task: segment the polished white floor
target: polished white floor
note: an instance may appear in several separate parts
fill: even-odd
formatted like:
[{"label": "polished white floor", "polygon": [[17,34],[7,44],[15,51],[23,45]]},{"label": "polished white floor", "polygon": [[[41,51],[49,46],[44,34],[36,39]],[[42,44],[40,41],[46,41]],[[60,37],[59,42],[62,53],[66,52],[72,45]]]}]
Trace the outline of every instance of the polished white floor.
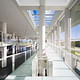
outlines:
[{"label": "polished white floor", "polygon": [[[64,62],[58,55],[57,51],[50,45],[47,45],[46,47],[46,51],[49,61],[50,59],[53,63],[53,76],[51,77],[35,77],[27,76],[27,75],[28,73],[26,72],[30,72],[28,71],[29,69],[30,68],[26,67],[26,70],[24,65],[23,67],[24,64],[27,66],[27,64],[25,64],[29,62],[29,60],[27,61],[23,64],[21,65],[22,67],[18,68],[18,70],[17,70],[7,77],[6,80],[79,80],[75,74],[70,70]],[[23,74],[26,73],[27,73],[27,74],[24,75],[26,76],[21,75],[21,71],[20,73],[21,70]]]}]

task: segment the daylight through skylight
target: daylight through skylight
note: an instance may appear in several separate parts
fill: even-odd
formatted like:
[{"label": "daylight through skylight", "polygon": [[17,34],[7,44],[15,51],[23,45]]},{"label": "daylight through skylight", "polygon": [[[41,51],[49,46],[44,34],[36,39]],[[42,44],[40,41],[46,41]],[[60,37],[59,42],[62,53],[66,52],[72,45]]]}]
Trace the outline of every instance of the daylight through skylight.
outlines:
[{"label": "daylight through skylight", "polygon": [[[38,10],[29,10],[28,13],[31,14],[30,16],[32,20],[32,21],[35,25],[36,27],[40,25],[40,11]],[[45,26],[50,26],[54,18],[54,16],[56,12],[57,11],[47,10],[46,9],[44,16],[46,16],[44,18],[45,22],[44,20],[45,24]]]}]

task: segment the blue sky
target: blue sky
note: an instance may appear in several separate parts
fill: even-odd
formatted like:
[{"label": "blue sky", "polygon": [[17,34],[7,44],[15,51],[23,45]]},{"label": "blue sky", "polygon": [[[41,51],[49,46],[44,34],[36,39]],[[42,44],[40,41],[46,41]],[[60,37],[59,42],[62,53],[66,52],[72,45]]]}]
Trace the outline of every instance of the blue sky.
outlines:
[{"label": "blue sky", "polygon": [[78,25],[72,28],[71,33],[71,38],[74,39],[80,39],[80,24],[78,24]]},{"label": "blue sky", "polygon": [[[71,29],[71,39],[80,39],[80,24],[77,25]],[[61,37],[61,38],[63,41],[65,36],[64,32],[62,32]]]}]

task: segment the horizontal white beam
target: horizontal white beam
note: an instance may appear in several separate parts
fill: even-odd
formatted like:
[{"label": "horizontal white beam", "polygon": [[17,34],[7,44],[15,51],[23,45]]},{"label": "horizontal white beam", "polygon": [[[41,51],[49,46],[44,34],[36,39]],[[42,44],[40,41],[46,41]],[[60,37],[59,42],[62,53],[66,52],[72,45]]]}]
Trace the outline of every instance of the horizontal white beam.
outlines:
[{"label": "horizontal white beam", "polygon": [[[67,6],[71,0],[45,0],[45,6],[54,6],[52,5],[57,6]],[[15,1],[19,4],[17,5],[24,6],[40,6],[40,0],[17,0]]]},{"label": "horizontal white beam", "polygon": [[21,9],[30,10],[39,10],[39,6],[20,6]]},{"label": "horizontal white beam", "polygon": [[46,10],[64,10],[65,8],[65,6],[48,6],[47,5]]},{"label": "horizontal white beam", "polygon": [[[45,9],[48,10],[64,10],[65,8],[65,6],[46,6]],[[28,10],[39,10],[40,8],[40,6],[20,6],[20,8]]]}]

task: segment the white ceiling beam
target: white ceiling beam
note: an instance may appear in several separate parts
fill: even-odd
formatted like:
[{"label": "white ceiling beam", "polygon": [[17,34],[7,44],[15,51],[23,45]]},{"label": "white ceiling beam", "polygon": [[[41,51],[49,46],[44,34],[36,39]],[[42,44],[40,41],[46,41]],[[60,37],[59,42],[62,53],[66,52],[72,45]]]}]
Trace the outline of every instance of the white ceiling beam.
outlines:
[{"label": "white ceiling beam", "polygon": [[[64,10],[65,8],[65,6],[47,6],[46,5],[45,10]],[[40,10],[40,6],[20,6],[21,9],[30,10]]]},{"label": "white ceiling beam", "polygon": [[12,1],[14,2],[22,14],[23,14],[24,18],[26,18],[26,19],[31,25],[34,32],[34,29],[32,21],[29,16],[27,11],[24,10],[26,9],[23,9],[20,7],[16,1],[17,0]]},{"label": "white ceiling beam", "polygon": [[65,8],[65,6],[46,6],[45,9],[48,10],[64,10]]},{"label": "white ceiling beam", "polygon": [[[24,17],[28,24],[29,23],[31,26],[27,26],[26,28],[27,29],[27,27],[28,27],[33,31],[33,33],[37,34],[36,33],[36,32],[34,28],[34,26],[26,10],[25,12],[23,8],[22,10],[17,3],[16,0],[12,0],[14,3],[14,5],[15,3],[20,12]],[[26,34],[25,32],[24,34]],[[32,28],[30,28],[30,27],[31,27]]]},{"label": "white ceiling beam", "polygon": [[56,20],[54,25],[57,25],[58,20],[60,22],[64,17],[64,11],[63,11]]},{"label": "white ceiling beam", "polygon": [[73,6],[80,0],[71,0],[67,7],[68,8],[70,9],[74,7]]},{"label": "white ceiling beam", "polygon": [[[54,19],[57,21],[53,21],[52,26],[52,27],[57,25],[57,22],[62,20],[64,16],[64,11],[57,17],[59,18]],[[74,3],[75,3],[79,0],[75,0],[75,1],[72,5],[73,0],[71,0],[67,3],[69,4],[63,9],[67,8],[71,9]],[[51,32],[51,31],[50,30],[50,32]],[[49,33],[48,32],[48,34],[49,34]]]},{"label": "white ceiling beam", "polygon": [[57,20],[58,20],[62,17],[63,13],[62,15],[63,11],[61,14],[61,12],[57,12],[55,16],[54,17],[55,19],[51,22],[53,22],[51,26],[50,27],[49,32],[48,30],[47,37],[48,37],[50,33],[51,33],[54,28],[55,30]]},{"label": "white ceiling beam", "polygon": [[34,25],[27,11],[23,10],[22,10],[24,15],[29,22],[29,25],[30,23],[33,29],[34,30],[35,30],[34,27]]},{"label": "white ceiling beam", "polygon": [[[71,0],[67,7],[67,8],[71,9],[78,1],[79,0],[75,0],[73,3],[73,0]],[[55,26],[59,20],[60,22],[64,17],[64,11],[63,11],[58,18],[55,23]]]},{"label": "white ceiling beam", "polygon": [[[46,6],[54,6],[52,5],[57,6],[67,6],[68,4],[71,0],[45,0],[45,7]],[[41,5],[40,1],[42,0],[16,0],[16,1],[19,6],[40,6]],[[44,1],[44,0],[43,0],[43,1]]]},{"label": "white ceiling beam", "polygon": [[28,10],[39,10],[39,6],[20,6],[21,9]]}]

